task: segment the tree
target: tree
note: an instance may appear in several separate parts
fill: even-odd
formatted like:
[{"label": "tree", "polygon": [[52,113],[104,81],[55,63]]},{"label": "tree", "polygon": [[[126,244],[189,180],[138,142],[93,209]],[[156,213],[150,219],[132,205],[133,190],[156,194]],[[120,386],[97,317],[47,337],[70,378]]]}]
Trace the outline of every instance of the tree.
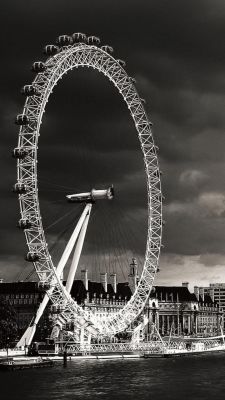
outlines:
[{"label": "tree", "polygon": [[16,337],[18,326],[17,328],[16,314],[15,309],[9,304],[6,301],[3,297],[0,297],[0,348],[4,348],[9,347],[10,343],[14,341]]}]

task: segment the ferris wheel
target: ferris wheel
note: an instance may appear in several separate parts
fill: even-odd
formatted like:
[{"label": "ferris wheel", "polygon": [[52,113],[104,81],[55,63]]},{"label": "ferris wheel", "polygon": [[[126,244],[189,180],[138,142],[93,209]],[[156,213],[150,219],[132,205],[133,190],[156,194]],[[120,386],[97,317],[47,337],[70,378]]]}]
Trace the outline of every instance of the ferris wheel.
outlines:
[{"label": "ferris wheel", "polygon": [[[18,225],[24,232],[28,249],[26,259],[33,263],[40,282],[46,293],[37,313],[34,324],[28,328],[25,334],[26,338],[25,343],[29,344],[32,340],[36,325],[40,318],[49,300],[58,312],[63,323],[74,323],[78,330],[84,326],[89,335],[114,335],[125,330],[137,317],[143,309],[149,296],[158,267],[161,244],[162,216],[162,198],[159,168],[157,154],[157,148],[154,144],[151,128],[151,124],[145,112],[143,99],[139,96],[135,87],[135,79],[126,74],[124,61],[113,57],[113,47],[106,45],[100,47],[100,40],[95,36],[87,36],[82,33],[75,33],[70,36],[66,35],[58,36],[57,45],[47,45],[44,51],[47,56],[46,62],[38,61],[33,64],[32,69],[36,75],[32,83],[23,87],[22,92],[26,97],[22,114],[17,115],[15,123],[20,126],[18,144],[12,154],[17,160],[17,182],[14,186],[14,190],[18,195],[19,199],[21,216]],[[82,249],[93,203],[101,199],[112,200],[114,196],[114,190],[113,186],[103,189],[93,189],[87,193],[67,194],[67,200],[77,203],[84,203],[84,208],[80,218],[65,248],[58,264],[54,265],[46,240],[39,203],[37,171],[38,151],[38,142],[43,114],[50,95],[58,81],[69,71],[78,67],[89,67],[97,70],[106,76],[115,86],[126,103],[135,126],[143,156],[146,177],[148,198],[148,231],[145,255],[142,271],[139,282],[129,302],[119,311],[100,321],[96,319],[95,315],[86,311],[71,298],[70,291]],[[74,255],[66,286],[61,282],[61,275],[74,247]]]}]

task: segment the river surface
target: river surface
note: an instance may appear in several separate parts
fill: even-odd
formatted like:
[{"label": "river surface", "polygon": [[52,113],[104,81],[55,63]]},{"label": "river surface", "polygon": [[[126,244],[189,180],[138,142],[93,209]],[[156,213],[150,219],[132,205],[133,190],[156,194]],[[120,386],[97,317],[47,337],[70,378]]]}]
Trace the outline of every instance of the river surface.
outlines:
[{"label": "river surface", "polygon": [[159,400],[164,399],[183,400],[190,399],[194,400],[201,399],[225,399],[225,354],[215,355],[194,356],[170,359],[98,360],[82,360],[68,361],[68,367],[64,368],[61,361],[55,363],[52,368],[0,372],[0,400],[55,400],[106,399]]}]

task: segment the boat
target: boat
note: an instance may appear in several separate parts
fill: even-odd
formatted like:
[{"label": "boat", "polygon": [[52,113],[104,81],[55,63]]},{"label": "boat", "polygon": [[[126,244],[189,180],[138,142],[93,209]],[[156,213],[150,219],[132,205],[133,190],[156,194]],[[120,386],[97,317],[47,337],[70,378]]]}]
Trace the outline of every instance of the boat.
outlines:
[{"label": "boat", "polygon": [[26,358],[18,359],[10,357],[6,357],[8,358],[1,358],[0,361],[0,370],[6,371],[9,370],[15,370],[35,368],[40,368],[49,367],[53,366],[53,361],[49,359],[42,359],[41,357],[31,358]]}]

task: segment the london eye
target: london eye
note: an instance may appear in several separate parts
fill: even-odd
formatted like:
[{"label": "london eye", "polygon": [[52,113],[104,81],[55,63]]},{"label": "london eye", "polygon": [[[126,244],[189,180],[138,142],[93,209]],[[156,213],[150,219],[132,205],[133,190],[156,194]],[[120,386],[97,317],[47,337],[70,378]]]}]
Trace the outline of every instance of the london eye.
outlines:
[{"label": "london eye", "polygon": [[[75,328],[73,334],[74,340],[78,340],[80,329],[84,329],[87,335],[114,335],[125,330],[138,316],[142,311],[149,296],[158,267],[161,244],[162,216],[162,196],[157,152],[152,133],[151,124],[145,110],[143,100],[137,92],[134,79],[128,75],[125,69],[126,65],[124,61],[113,57],[113,47],[106,45],[101,46],[99,38],[81,33],[75,33],[69,36],[63,35],[58,37],[56,45],[47,45],[44,50],[47,57],[45,61],[38,61],[33,64],[32,69],[35,74],[33,81],[22,88],[22,92],[26,97],[22,113],[16,116],[15,122],[20,127],[17,147],[13,150],[13,155],[17,160],[17,182],[14,186],[13,191],[18,194],[21,214],[18,225],[24,232],[28,249],[26,260],[32,262],[40,282],[46,293],[37,313],[35,325],[40,318],[49,300],[57,311],[64,324],[73,322]],[[55,265],[47,242],[39,202],[38,188],[39,184],[37,167],[38,157],[38,146],[42,120],[49,97],[58,81],[69,71],[75,70],[80,67],[88,67],[99,71],[115,86],[126,104],[134,124],[143,158],[143,167],[145,171],[148,202],[147,206],[148,214],[148,229],[145,254],[140,279],[131,298],[123,308],[104,319],[97,319],[94,313],[88,312],[71,297],[70,292],[80,258],[92,208],[95,206],[95,202],[108,201],[116,201],[116,196],[113,200],[115,187],[109,183],[108,187],[100,188],[87,188],[87,191],[78,193],[68,192],[65,198],[72,203],[82,204],[83,208],[79,219],[62,253],[59,262]],[[62,281],[61,276],[67,262],[74,250],[74,254],[65,286]],[[27,345],[32,340],[35,328],[33,324],[25,333]]]}]

